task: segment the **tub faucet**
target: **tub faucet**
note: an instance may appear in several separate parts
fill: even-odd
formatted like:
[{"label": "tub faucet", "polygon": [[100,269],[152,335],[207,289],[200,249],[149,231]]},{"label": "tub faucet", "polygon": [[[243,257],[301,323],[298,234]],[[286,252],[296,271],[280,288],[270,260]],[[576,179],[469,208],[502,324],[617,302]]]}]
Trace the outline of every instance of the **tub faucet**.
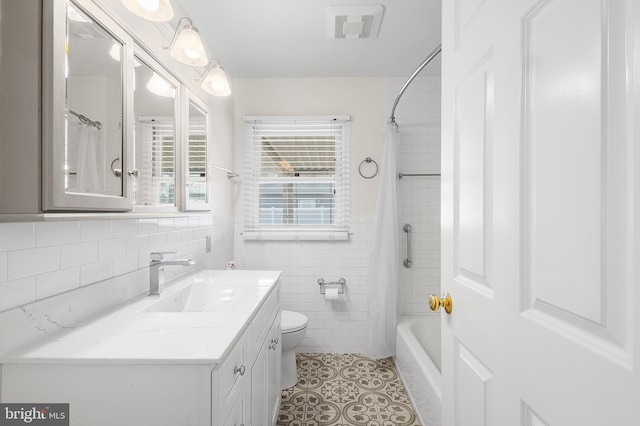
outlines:
[{"label": "tub faucet", "polygon": [[164,260],[164,254],[176,254],[179,252],[153,252],[149,254],[151,258],[150,263],[150,291],[149,295],[161,295],[164,291],[164,281],[160,276],[160,270],[166,266],[174,265],[187,266],[191,266],[196,263],[190,259],[184,259]]}]

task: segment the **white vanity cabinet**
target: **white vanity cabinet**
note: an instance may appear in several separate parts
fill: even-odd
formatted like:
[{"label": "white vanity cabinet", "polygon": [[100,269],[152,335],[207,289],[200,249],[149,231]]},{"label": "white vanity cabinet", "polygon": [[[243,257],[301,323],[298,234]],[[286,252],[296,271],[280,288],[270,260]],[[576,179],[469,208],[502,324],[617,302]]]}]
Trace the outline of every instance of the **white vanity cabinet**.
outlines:
[{"label": "white vanity cabinet", "polygon": [[[0,403],[70,403],[70,426],[101,426],[105,425],[138,426],[148,425],[159,426],[273,426],[278,412],[280,397],[279,375],[280,361],[280,317],[278,273],[271,275],[267,285],[248,286],[259,290],[248,290],[232,283],[238,298],[235,307],[219,312],[151,312],[138,306],[133,314],[121,313],[69,331],[43,345],[31,348],[1,360],[0,381]],[[230,275],[221,274],[221,282],[228,282]],[[228,284],[212,293],[228,291]]]},{"label": "white vanity cabinet", "polygon": [[247,331],[243,342],[236,347],[224,364],[214,370],[214,381],[218,387],[218,396],[214,398],[218,401],[218,423],[230,426],[268,426],[275,425],[280,405],[280,371],[281,361],[280,324],[281,312],[278,301],[277,288],[273,295],[267,300]]}]

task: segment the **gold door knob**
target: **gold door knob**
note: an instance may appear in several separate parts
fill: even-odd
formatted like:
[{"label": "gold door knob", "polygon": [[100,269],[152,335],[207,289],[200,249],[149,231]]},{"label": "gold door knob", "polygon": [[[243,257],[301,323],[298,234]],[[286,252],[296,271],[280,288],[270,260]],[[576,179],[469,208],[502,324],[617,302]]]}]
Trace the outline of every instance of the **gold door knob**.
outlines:
[{"label": "gold door knob", "polygon": [[431,295],[429,298],[429,306],[432,311],[437,311],[440,307],[444,307],[445,312],[449,315],[452,311],[452,300],[451,295],[446,291],[440,299],[437,295]]}]

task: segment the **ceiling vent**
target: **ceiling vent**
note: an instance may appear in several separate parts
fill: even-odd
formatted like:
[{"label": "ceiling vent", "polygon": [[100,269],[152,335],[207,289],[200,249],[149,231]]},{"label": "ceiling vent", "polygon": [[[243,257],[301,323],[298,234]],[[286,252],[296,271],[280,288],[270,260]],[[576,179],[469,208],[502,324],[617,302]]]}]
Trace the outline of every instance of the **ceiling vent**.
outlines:
[{"label": "ceiling vent", "polygon": [[357,6],[331,7],[327,8],[326,16],[327,22],[327,37],[333,39],[353,39],[376,38],[378,34],[384,10],[384,7],[380,5],[372,6]]}]

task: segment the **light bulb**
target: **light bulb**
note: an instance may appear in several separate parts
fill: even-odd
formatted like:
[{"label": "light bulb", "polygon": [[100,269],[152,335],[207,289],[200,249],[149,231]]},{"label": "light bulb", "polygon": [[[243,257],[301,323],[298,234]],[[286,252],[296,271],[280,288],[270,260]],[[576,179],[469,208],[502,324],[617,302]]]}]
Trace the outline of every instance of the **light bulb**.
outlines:
[{"label": "light bulb", "polygon": [[132,13],[144,19],[154,22],[166,22],[172,20],[174,13],[170,0],[121,0],[124,6]]},{"label": "light bulb", "polygon": [[217,92],[223,91],[225,86],[223,83],[217,82],[211,82],[210,84],[212,89]]},{"label": "light bulb", "polygon": [[150,92],[159,96],[166,97],[175,97],[175,88],[171,85],[164,79],[154,72],[152,76],[145,87],[150,91]]},{"label": "light bulb", "polygon": [[184,49],[184,51],[185,55],[191,59],[195,59],[199,58],[200,54],[196,51],[191,49]]},{"label": "light bulb", "polygon": [[200,86],[207,92],[215,96],[227,96],[231,93],[229,85],[226,74],[222,68],[218,66],[216,66],[209,71],[204,78]]},{"label": "light bulb", "polygon": [[158,0],[138,0],[138,5],[139,3],[140,7],[148,11],[153,12],[158,10],[160,6],[160,1]]}]

